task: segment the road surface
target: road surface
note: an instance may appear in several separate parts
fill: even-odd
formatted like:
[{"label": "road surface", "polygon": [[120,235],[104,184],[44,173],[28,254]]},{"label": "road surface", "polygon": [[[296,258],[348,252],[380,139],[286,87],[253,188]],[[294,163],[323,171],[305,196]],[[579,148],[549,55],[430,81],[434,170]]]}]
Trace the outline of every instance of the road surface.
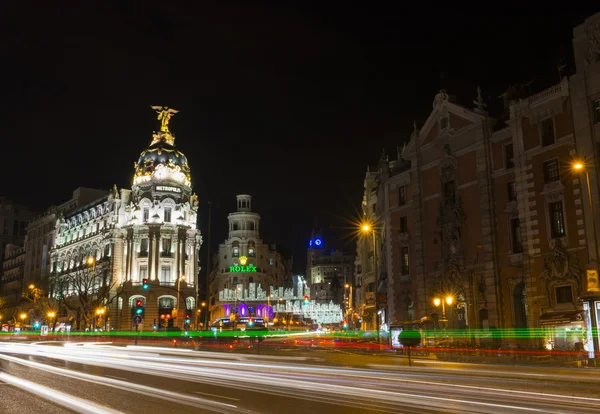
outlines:
[{"label": "road surface", "polygon": [[198,352],[184,349],[135,346],[119,347],[106,343],[72,343],[52,342],[21,344],[0,342],[0,412],[5,413],[191,413],[207,412],[232,413],[464,413],[600,413],[600,374],[597,370],[506,367],[440,363],[433,361],[419,361],[412,367],[381,362],[390,360],[348,354],[337,357],[347,366],[329,365],[327,354],[309,353],[305,357],[267,356],[230,353]]}]

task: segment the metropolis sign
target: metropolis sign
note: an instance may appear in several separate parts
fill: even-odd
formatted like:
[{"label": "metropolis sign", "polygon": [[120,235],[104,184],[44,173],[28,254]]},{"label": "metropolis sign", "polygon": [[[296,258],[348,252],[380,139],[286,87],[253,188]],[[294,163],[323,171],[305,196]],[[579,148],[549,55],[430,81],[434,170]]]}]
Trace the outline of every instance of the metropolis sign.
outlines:
[{"label": "metropolis sign", "polygon": [[164,191],[168,192],[181,193],[181,189],[177,187],[167,186],[156,186],[156,191]]}]

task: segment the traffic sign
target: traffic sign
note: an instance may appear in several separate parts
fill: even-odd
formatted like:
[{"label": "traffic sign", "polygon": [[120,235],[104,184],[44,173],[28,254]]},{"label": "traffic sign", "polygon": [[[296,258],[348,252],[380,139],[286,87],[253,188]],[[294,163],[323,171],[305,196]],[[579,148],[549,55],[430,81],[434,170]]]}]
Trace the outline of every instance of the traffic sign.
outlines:
[{"label": "traffic sign", "polygon": [[139,315],[135,315],[132,320],[132,321],[134,325],[138,325],[138,324],[142,323],[142,317]]}]

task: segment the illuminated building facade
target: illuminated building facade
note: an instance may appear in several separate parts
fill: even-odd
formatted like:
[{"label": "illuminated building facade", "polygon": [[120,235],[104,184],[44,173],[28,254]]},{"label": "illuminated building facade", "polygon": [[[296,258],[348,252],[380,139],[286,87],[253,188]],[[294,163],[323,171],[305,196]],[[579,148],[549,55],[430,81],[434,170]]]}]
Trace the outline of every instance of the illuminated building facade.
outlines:
[{"label": "illuminated building facade", "polygon": [[[196,195],[192,193],[190,171],[185,155],[175,148],[175,136],[169,131],[168,120],[176,111],[167,108],[155,107],[162,122],[160,131],[153,134],[150,145],[140,156],[135,165],[132,188],[119,190],[115,187],[107,195],[58,218],[56,244],[51,253],[52,269],[50,294],[61,304],[60,317],[63,322],[74,321],[75,327],[84,328],[131,329],[133,317],[140,315],[145,329],[178,327],[184,329],[184,313],[195,313],[197,299],[196,290],[198,275],[198,253],[202,240],[199,231],[196,227],[198,202]],[[105,309],[105,314],[98,319],[95,312]]]},{"label": "illuminated building facade", "polygon": [[291,261],[287,261],[277,250],[275,246],[264,243],[260,238],[260,215],[252,210],[252,199],[250,195],[243,194],[236,196],[237,210],[228,215],[229,234],[227,239],[219,245],[218,254],[211,277],[211,314],[213,318],[229,316],[230,312],[238,310],[241,316],[246,316],[246,312],[259,316],[263,316],[261,310],[269,301],[267,292],[272,292],[275,302],[279,296],[275,291],[283,288],[291,278]]}]

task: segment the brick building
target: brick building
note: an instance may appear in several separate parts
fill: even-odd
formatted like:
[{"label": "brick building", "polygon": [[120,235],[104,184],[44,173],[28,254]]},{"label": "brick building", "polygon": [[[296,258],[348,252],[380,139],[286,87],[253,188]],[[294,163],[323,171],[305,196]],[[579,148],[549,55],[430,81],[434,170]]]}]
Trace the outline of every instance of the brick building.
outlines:
[{"label": "brick building", "polygon": [[[600,18],[598,13],[574,30],[574,42],[577,67],[576,74],[532,96],[526,96],[516,87],[504,94],[505,116],[499,119],[489,115],[479,89],[472,108],[460,105],[442,89],[435,97],[432,111],[422,127],[417,128],[392,162],[384,152],[375,171],[367,171],[363,204],[364,217],[376,221],[379,288],[386,298],[381,308],[387,312],[385,323],[424,318],[436,320],[443,311],[434,305],[433,298],[453,297],[453,304],[445,308],[449,328],[541,328],[546,334],[545,346],[571,349],[583,342],[584,319],[579,298],[595,287],[588,286],[586,269],[597,270],[596,246],[590,210],[598,216],[598,170],[593,168],[599,147],[596,141],[600,116],[600,68],[598,53]],[[375,288],[365,266],[374,259],[367,239],[359,241],[357,253],[357,295],[365,308]],[[583,171],[571,167],[583,157],[589,174],[593,208],[589,208],[588,190]]]}]

